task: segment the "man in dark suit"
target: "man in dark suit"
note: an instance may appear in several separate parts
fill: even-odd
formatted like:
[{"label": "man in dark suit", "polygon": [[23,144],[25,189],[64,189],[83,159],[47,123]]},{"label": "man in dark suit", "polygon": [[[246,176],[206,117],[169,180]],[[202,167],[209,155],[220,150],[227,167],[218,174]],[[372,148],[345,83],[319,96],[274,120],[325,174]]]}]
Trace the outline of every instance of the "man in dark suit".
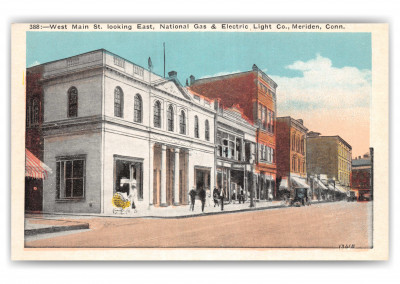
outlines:
[{"label": "man in dark suit", "polygon": [[202,212],[204,212],[204,209],[206,197],[206,193],[203,187],[202,186],[199,192],[199,197],[201,201],[202,207]]},{"label": "man in dark suit", "polygon": [[219,200],[218,202],[219,196],[219,192],[217,188],[215,187],[213,191],[214,207],[217,206],[219,206]]},{"label": "man in dark suit", "polygon": [[225,192],[223,186],[220,191],[221,208],[221,211],[225,210],[224,209],[224,204]]},{"label": "man in dark suit", "polygon": [[193,211],[194,211],[195,200],[196,196],[196,192],[194,188],[193,186],[189,193],[190,199],[191,199],[190,210]]}]

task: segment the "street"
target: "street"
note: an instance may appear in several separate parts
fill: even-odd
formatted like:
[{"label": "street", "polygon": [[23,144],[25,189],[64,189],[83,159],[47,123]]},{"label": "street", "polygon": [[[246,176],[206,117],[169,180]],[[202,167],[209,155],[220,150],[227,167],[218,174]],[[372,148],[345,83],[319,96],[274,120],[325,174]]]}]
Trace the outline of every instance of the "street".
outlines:
[{"label": "street", "polygon": [[[372,220],[371,222],[372,202],[343,202],[337,202],[316,204],[304,207],[292,207],[259,211],[215,215],[185,218],[169,219],[95,217],[88,219],[81,219],[91,225],[89,230],[25,242],[26,248],[132,248],[338,248],[342,245],[357,248],[369,248],[372,243],[371,238]],[[79,222],[79,217],[73,219]]]}]

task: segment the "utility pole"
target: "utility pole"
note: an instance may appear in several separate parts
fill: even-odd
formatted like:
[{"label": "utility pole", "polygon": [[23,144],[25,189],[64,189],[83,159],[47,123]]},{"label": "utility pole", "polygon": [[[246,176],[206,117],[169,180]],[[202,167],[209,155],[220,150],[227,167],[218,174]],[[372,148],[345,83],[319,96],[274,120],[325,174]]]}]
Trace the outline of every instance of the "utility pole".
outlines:
[{"label": "utility pole", "polygon": [[164,59],[164,79],[165,77],[165,73],[166,63],[165,48],[165,41],[163,44]]}]

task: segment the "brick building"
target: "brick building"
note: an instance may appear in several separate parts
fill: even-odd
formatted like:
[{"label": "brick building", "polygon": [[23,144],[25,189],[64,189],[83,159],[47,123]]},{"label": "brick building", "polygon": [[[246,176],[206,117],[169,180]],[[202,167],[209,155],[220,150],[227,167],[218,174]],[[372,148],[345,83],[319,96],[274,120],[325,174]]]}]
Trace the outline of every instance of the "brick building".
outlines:
[{"label": "brick building", "polygon": [[307,176],[306,161],[306,138],[308,129],[303,124],[303,120],[299,119],[297,120],[290,117],[278,117],[276,120],[276,150],[277,180],[279,184],[279,189],[284,190],[290,190],[297,186],[303,186],[308,187],[306,180]]},{"label": "brick building", "polygon": [[[28,151],[27,152],[41,160],[43,160],[43,138],[42,134],[43,112],[42,102],[43,100],[43,90],[40,81],[42,79],[43,65],[38,65],[26,69],[26,121],[25,142],[25,146]],[[25,210],[32,211],[42,211],[43,182],[42,178],[37,178],[33,176],[28,176],[25,180]]]},{"label": "brick building", "polygon": [[189,88],[197,93],[212,99],[218,99],[224,108],[228,108],[237,105],[243,110],[243,114],[257,127],[256,132],[256,158],[254,183],[255,185],[255,199],[266,199],[269,191],[275,192],[276,182],[276,133],[275,128],[276,106],[276,94],[277,84],[254,64],[250,71],[196,80],[192,75],[190,78]]},{"label": "brick building", "polygon": [[307,173],[311,175],[316,176],[324,174],[329,181],[333,181],[335,188],[344,193],[350,189],[351,166],[352,148],[346,141],[339,136],[320,136],[319,133],[311,132],[307,135],[306,143],[307,169]]},{"label": "brick building", "polygon": [[362,157],[360,156],[352,160],[352,168],[351,185],[351,189],[357,192],[357,196],[359,200],[367,200],[371,198],[372,192],[371,188],[372,180],[372,162],[370,154],[366,153]]}]

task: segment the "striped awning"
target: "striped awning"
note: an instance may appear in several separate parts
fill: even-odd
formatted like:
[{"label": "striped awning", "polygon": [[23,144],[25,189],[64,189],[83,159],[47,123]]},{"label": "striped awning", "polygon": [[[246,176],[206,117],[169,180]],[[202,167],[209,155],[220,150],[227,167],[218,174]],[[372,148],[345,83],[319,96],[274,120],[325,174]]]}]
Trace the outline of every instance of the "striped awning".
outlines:
[{"label": "striped awning", "polygon": [[47,178],[48,174],[52,172],[52,170],[46,165],[36,157],[27,149],[25,149],[25,159],[26,157],[25,164],[25,176],[37,179],[43,179]]}]

